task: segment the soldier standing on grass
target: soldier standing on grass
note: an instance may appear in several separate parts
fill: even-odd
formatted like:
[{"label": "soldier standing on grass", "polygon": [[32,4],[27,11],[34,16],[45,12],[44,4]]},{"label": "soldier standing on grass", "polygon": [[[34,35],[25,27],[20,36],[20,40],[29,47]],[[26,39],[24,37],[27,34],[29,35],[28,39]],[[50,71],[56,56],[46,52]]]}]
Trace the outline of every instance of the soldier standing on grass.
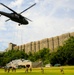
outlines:
[{"label": "soldier standing on grass", "polygon": [[28,73],[28,67],[26,67],[25,73]]},{"label": "soldier standing on grass", "polygon": [[63,75],[64,73],[64,71],[62,67],[60,65],[60,70]]},{"label": "soldier standing on grass", "polygon": [[41,69],[42,74],[44,74],[44,70],[42,66]]},{"label": "soldier standing on grass", "polygon": [[30,66],[30,72],[32,72],[32,68]]}]

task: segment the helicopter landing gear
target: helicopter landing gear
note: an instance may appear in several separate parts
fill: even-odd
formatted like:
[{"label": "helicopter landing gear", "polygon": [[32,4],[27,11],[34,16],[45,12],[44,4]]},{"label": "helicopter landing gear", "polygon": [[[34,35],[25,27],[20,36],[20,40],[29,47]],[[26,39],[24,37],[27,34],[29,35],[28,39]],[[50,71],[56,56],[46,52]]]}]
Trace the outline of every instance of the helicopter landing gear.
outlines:
[{"label": "helicopter landing gear", "polygon": [[21,24],[18,24],[19,27]]}]

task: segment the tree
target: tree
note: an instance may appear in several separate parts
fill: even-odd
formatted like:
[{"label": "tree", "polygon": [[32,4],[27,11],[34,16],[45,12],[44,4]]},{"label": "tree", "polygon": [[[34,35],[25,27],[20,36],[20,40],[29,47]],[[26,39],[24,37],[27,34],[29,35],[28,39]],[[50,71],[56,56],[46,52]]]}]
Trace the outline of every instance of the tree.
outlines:
[{"label": "tree", "polygon": [[63,46],[58,47],[57,52],[51,53],[50,58],[50,63],[53,65],[57,63],[61,64],[62,65],[74,65],[74,37],[70,37],[69,39],[65,41]]},{"label": "tree", "polygon": [[50,50],[47,48],[43,48],[42,50],[39,50],[38,54],[40,60],[41,58],[41,62],[42,61],[44,65],[48,63],[49,63]]},{"label": "tree", "polygon": [[48,63],[49,63],[49,59],[50,51],[48,48],[44,48],[40,50],[39,51],[32,54],[33,53],[29,52],[28,56],[29,54],[28,59],[34,62],[35,61],[42,61],[44,65]]},{"label": "tree", "polygon": [[1,57],[0,58],[0,66],[4,66],[9,62],[16,59],[27,59],[28,55],[22,51],[16,50],[10,50],[7,52],[2,53],[4,54],[0,54],[0,56],[3,56]]}]

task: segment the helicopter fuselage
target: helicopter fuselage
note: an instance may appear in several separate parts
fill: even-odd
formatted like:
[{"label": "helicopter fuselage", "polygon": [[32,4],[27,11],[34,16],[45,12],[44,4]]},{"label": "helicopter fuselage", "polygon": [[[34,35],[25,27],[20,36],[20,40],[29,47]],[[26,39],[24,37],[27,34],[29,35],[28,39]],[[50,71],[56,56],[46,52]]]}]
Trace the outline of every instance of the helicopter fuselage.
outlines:
[{"label": "helicopter fuselage", "polygon": [[12,13],[8,13],[1,11],[0,12],[0,17],[2,15],[7,17],[10,18],[6,20],[6,22],[10,20],[14,21],[18,23],[20,24],[18,25],[25,25],[29,24],[29,21],[33,22],[31,21],[33,20],[28,19],[28,18],[21,15],[21,14],[29,9],[35,5],[37,4],[35,3],[26,9],[19,13],[18,13],[9,7],[2,3],[0,3],[0,5],[2,5],[3,6],[11,11],[12,11]]},{"label": "helicopter fuselage", "polygon": [[25,19],[26,18],[22,16],[22,15],[14,13],[8,13],[1,11],[0,10],[0,14],[5,16],[16,22],[18,22],[18,23],[27,25],[28,23],[29,22]]}]

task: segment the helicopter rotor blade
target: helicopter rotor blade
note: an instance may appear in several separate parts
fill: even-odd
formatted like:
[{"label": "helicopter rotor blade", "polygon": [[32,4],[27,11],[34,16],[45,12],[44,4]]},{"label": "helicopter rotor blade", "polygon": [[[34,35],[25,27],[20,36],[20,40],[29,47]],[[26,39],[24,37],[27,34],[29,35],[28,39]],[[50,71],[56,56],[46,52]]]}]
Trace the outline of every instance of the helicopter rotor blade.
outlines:
[{"label": "helicopter rotor blade", "polygon": [[7,6],[2,3],[0,3],[2,5],[11,11],[17,14],[17,12],[16,12]]},{"label": "helicopter rotor blade", "polygon": [[31,20],[26,17],[24,18],[32,22],[32,20]]},{"label": "helicopter rotor blade", "polygon": [[29,9],[35,5],[37,4],[35,3],[29,7],[21,12],[19,13],[21,14]]},{"label": "helicopter rotor blade", "polygon": [[11,19],[7,19],[5,22],[9,21]]}]

